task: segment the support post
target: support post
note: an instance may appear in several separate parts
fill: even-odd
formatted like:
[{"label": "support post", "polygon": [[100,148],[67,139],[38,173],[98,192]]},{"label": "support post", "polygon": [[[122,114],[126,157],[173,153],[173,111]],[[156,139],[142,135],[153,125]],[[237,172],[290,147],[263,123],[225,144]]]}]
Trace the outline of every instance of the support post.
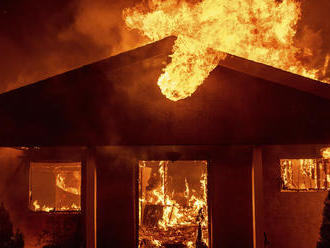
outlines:
[{"label": "support post", "polygon": [[262,159],[262,151],[261,147],[253,147],[252,172],[252,195],[253,227],[253,248],[264,248],[264,236],[263,219],[264,215],[263,208],[263,182]]},{"label": "support post", "polygon": [[87,151],[86,166],[85,170],[86,174],[85,188],[86,196],[86,207],[85,211],[86,217],[85,221],[86,225],[85,229],[86,233],[86,248],[97,248],[97,239],[96,232],[97,228],[96,217],[96,208],[97,200],[96,202],[97,188],[96,167],[95,156],[95,152],[93,148],[89,148]]}]

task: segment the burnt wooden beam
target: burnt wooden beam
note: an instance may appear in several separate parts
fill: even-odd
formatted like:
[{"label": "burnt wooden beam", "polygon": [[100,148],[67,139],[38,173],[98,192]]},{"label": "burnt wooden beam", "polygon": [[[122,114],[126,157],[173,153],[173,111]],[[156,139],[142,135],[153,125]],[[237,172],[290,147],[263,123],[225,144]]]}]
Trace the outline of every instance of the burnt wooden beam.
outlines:
[{"label": "burnt wooden beam", "polygon": [[259,146],[253,148],[252,165],[252,194],[253,228],[253,248],[264,248],[264,243],[263,214],[263,184],[262,155],[262,148]]},{"label": "burnt wooden beam", "polygon": [[97,228],[96,213],[97,205],[96,207],[97,199],[96,201],[97,191],[96,165],[95,158],[95,152],[93,148],[88,148],[87,153],[87,157],[85,167],[85,207],[85,228],[86,244],[86,248],[97,248]]}]

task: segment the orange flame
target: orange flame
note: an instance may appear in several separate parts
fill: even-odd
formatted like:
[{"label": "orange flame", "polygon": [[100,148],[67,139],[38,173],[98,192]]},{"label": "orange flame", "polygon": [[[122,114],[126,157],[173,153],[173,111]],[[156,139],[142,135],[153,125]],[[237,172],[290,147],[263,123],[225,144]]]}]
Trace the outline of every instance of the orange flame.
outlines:
[{"label": "orange flame", "polygon": [[[65,191],[76,195],[80,195],[81,193],[80,185],[79,185],[76,187],[70,186],[72,187],[67,186],[65,182],[65,178],[64,175],[58,174],[57,173],[56,180],[56,186]],[[80,181],[80,173],[78,172],[74,172],[73,175],[77,180],[79,183]]]},{"label": "orange flame", "polygon": [[34,211],[38,211],[49,212],[54,210],[54,208],[48,207],[44,205],[41,207],[38,201],[36,199],[33,203]]},{"label": "orange flame", "polygon": [[[34,208],[34,211],[38,211],[47,212],[55,211],[55,209],[51,207],[47,207],[46,205],[41,206],[38,201],[39,200],[34,200],[32,204]],[[81,209],[80,206],[75,205],[77,204],[71,203],[73,204],[69,207],[62,206],[61,208],[57,209],[57,211],[76,211]]]},{"label": "orange flame", "polygon": [[[155,41],[171,35],[177,36],[173,49],[172,60],[166,67],[157,82],[163,94],[171,100],[176,101],[190,96],[218,64],[220,60],[224,59],[227,53],[242,57],[310,78],[317,79],[320,69],[306,68],[297,58],[297,54],[303,50],[294,46],[294,37],[296,33],[296,26],[301,14],[300,5],[293,0],[284,0],[280,3],[273,0],[204,0],[194,4],[173,0],[149,0],[149,7],[141,5],[122,11],[127,27],[140,30],[142,34]],[[314,56],[310,50],[305,56]],[[323,67],[328,66],[328,60]]]}]

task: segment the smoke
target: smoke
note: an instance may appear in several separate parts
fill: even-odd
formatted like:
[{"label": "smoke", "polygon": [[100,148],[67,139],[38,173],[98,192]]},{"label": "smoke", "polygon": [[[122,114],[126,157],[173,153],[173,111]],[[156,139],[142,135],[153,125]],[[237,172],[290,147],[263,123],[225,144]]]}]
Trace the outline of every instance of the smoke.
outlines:
[{"label": "smoke", "polygon": [[[65,1],[39,1],[37,10],[26,0],[19,5],[13,1],[12,6],[8,4],[4,7],[0,2],[0,13],[6,10],[6,14],[0,14],[0,30],[5,34],[0,36],[1,57],[0,64],[0,93],[38,81],[99,60],[144,44],[146,40],[135,32],[130,32],[124,24],[121,16],[122,9],[134,4],[129,1],[79,0],[69,3]],[[20,16],[22,11],[24,12],[24,16]]]},{"label": "smoke", "polygon": [[61,40],[74,40],[77,35],[83,35],[87,37],[98,47],[102,49],[107,56],[131,49],[133,47],[139,46],[144,39],[139,38],[140,36],[133,32],[129,32],[122,20],[121,16],[122,10],[127,6],[121,2],[97,1],[85,0],[81,0],[79,3],[76,14],[74,23],[67,29],[58,35]]},{"label": "smoke", "polygon": [[0,161],[1,165],[0,174],[0,202],[4,203],[5,207],[9,211],[11,222],[12,220],[14,227],[14,231],[18,228],[23,232],[25,241],[26,247],[29,247],[30,239],[26,237],[26,234],[33,224],[29,218],[27,214],[27,204],[25,201],[28,195],[28,184],[26,184],[26,177],[27,169],[23,161],[23,151],[11,148],[0,148]]}]

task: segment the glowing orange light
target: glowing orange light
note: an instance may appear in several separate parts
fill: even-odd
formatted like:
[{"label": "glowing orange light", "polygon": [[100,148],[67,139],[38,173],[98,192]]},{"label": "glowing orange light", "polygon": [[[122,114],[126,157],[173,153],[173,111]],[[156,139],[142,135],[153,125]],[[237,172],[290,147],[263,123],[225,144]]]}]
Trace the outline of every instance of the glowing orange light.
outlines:
[{"label": "glowing orange light", "polygon": [[173,48],[172,61],[166,67],[157,82],[163,94],[171,100],[176,101],[190,96],[218,64],[220,60],[225,59],[227,53],[265,64],[307,77],[318,79],[318,75],[328,67],[329,59],[325,61],[324,68],[308,68],[297,58],[297,54],[303,52],[305,56],[313,57],[312,51],[308,49],[300,49],[294,45],[294,37],[296,33],[296,25],[301,15],[300,4],[293,0],[284,0],[280,2],[273,0],[239,0],[235,1],[229,0],[204,0],[194,4],[173,0],[148,0],[149,6],[139,5],[133,8],[124,10],[123,14],[127,27],[140,30],[143,35],[154,41],[173,35],[177,37]]}]

